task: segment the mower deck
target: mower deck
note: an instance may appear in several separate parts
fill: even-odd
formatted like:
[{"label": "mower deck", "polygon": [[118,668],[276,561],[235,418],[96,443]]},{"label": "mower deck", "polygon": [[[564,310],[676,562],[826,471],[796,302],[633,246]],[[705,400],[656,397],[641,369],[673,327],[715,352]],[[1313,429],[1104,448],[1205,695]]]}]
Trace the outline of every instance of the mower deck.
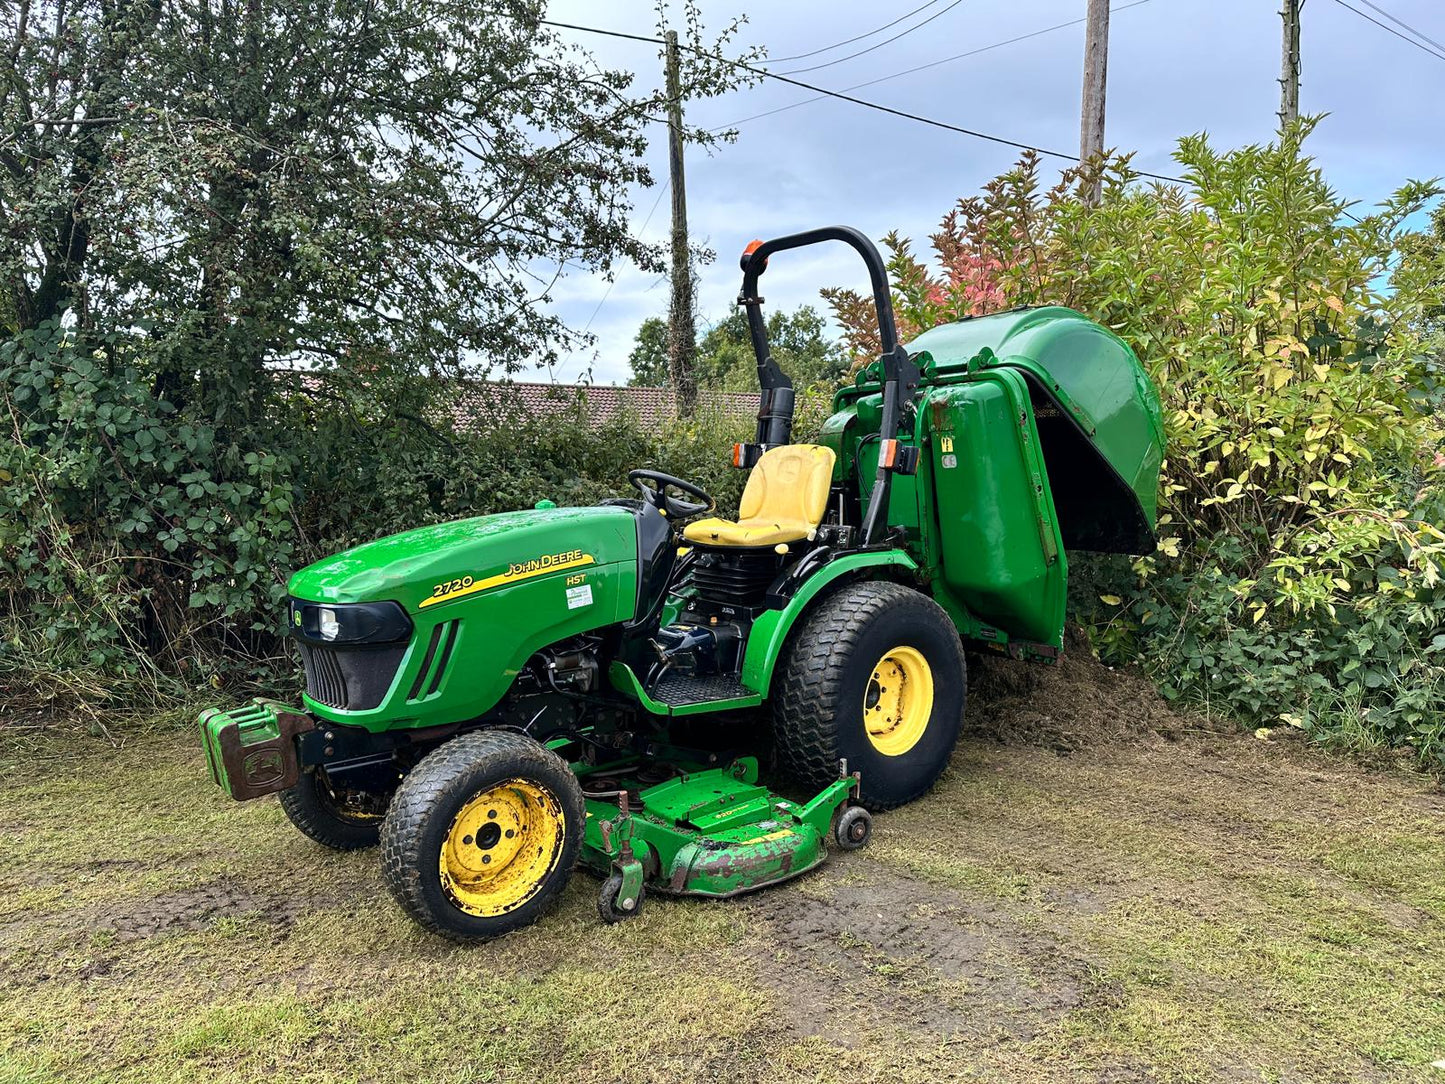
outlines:
[{"label": "mower deck", "polygon": [[[578,760],[568,765],[582,787],[586,818],[579,863],[605,878],[598,909],[606,921],[619,921],[639,912],[645,892],[723,898],[767,887],[805,873],[825,861],[829,835],[841,848],[856,849],[868,841],[870,825],[865,809],[850,804],[858,795],[860,775],[842,769],[838,778],[803,805],[789,800],[758,784],[758,761],[752,757],[739,757],[722,767],[706,767],[678,749],[660,757],[628,754],[598,765]],[[271,701],[259,700],[231,711],[210,710],[201,715],[201,728],[213,779],[236,797],[251,797],[296,785],[299,778],[297,737],[314,730],[314,721],[303,712]],[[556,752],[576,751],[574,741],[563,738],[547,744]]]},{"label": "mower deck", "polygon": [[582,784],[587,808],[586,832],[580,861],[587,868],[610,877],[603,890],[603,918],[625,918],[639,907],[643,889],[664,894],[723,898],[759,889],[805,873],[826,860],[826,841],[838,815],[858,790],[858,776],[845,774],[802,806],[758,785],[757,759],[743,756],[725,767],[684,772],[649,786],[628,785],[636,770],[647,766],[642,760],[598,766],[572,765]]}]

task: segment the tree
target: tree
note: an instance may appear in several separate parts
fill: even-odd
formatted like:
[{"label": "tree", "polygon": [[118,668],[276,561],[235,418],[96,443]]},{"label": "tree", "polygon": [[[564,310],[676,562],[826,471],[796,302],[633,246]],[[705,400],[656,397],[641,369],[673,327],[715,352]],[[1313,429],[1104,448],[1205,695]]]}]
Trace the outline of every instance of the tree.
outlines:
[{"label": "tree", "polygon": [[[775,310],[767,319],[770,350],[774,358],[798,388],[836,383],[848,371],[849,359],[840,346],[826,335],[825,321],[815,309],[805,305],[790,313]],[[757,389],[756,365],[745,314],[738,310],[703,333],[698,340],[697,367],[699,386],[710,390],[745,391]],[[650,316],[640,327],[630,360],[633,374],[629,384],[661,387],[667,383],[667,328],[665,320]]]},{"label": "tree", "polygon": [[632,374],[627,383],[631,386],[664,387],[669,383],[669,368],[668,345],[669,331],[667,319],[659,317],[650,317],[644,320],[637,333],[634,348],[629,357]]},{"label": "tree", "polygon": [[[473,362],[506,370],[552,358],[569,333],[544,304],[552,281],[538,269],[570,265],[605,271],[622,259],[661,271],[660,253],[628,234],[629,189],[653,181],[641,159],[663,95],[632,93],[632,72],[602,67],[542,23],[542,0],[418,6],[405,0],[231,3],[227,0],[23,0],[0,8],[5,44],[0,57],[0,287],[19,331],[68,314],[78,331],[146,328],[158,391],[179,408],[192,400],[223,424],[257,421],[266,395],[265,364],[282,358],[404,376]],[[685,94],[704,97],[738,84],[737,70],[720,57],[737,24],[708,44],[691,16]]]},{"label": "tree", "polygon": [[[606,273],[624,259],[661,272],[660,252],[629,234],[630,191],[653,182],[641,159],[664,96],[634,90],[632,72],[604,67],[542,23],[543,0],[431,4],[400,0],[18,0],[0,4],[0,322],[0,414],[13,438],[0,441],[0,640],[39,644],[32,656],[138,675],[159,655],[178,673],[209,643],[273,658],[287,575],[300,563],[363,538],[485,505],[512,474],[512,448],[500,473],[488,474],[504,442],[467,442],[455,383],[423,378],[469,366],[507,371],[548,359],[576,339],[543,304],[563,266]],[[724,55],[737,24],[704,43],[695,3],[684,0],[688,56],[684,93],[715,95],[745,79]],[[692,130],[695,143],[721,138]]]}]

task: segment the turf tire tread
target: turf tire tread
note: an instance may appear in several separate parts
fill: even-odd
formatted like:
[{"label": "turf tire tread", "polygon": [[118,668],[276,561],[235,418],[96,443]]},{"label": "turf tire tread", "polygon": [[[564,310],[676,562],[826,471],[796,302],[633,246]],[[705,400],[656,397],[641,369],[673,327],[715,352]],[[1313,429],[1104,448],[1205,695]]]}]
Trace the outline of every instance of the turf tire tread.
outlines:
[{"label": "turf tire tread", "polygon": [[[392,800],[381,834],[382,876],[395,899],[410,917],[429,931],[466,944],[478,939],[447,927],[434,917],[422,892],[422,870],[436,868],[437,856],[421,854],[421,824],[435,807],[450,796],[452,790],[465,780],[469,769],[484,757],[507,757],[513,765],[508,772],[519,777],[546,778],[549,773],[559,769],[572,779],[570,766],[560,756],[523,734],[490,728],[455,737],[431,752],[406,776]],[[567,793],[557,795],[564,802],[574,801],[571,838],[563,853],[561,874],[524,908],[533,915],[517,925],[530,924],[564,888],[580,854],[580,831],[585,819],[580,787],[575,786]]]},{"label": "turf tire tread", "polygon": [[314,770],[303,773],[297,785],[277,795],[283,811],[292,824],[310,839],[333,850],[351,851],[369,848],[377,845],[382,823],[380,819],[366,822],[352,822],[340,818],[328,808],[318,793],[319,778]]},{"label": "turf tire tread", "polygon": [[[821,789],[838,778],[840,754],[836,743],[841,680],[866,626],[882,611],[903,607],[942,612],[933,600],[911,588],[887,581],[865,581],[847,584],[825,598],[791,637],[779,677],[781,681],[774,708],[774,740],[779,767],[800,783]],[[931,780],[915,790],[884,802],[874,800],[864,803],[873,811],[899,807],[925,794],[933,784]]]}]

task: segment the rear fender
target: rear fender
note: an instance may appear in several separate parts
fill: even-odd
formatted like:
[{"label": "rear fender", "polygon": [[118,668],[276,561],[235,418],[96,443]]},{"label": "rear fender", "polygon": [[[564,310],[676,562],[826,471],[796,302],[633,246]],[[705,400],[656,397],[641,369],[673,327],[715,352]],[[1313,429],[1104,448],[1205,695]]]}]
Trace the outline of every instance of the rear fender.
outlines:
[{"label": "rear fender", "polygon": [[805,582],[782,609],[765,611],[753,624],[746,645],[742,675],[742,683],[763,696],[767,695],[775,667],[794,624],[809,608],[813,600],[829,586],[850,578],[906,575],[910,578],[918,572],[918,564],[901,549],[851,554],[837,559],[822,567]]}]

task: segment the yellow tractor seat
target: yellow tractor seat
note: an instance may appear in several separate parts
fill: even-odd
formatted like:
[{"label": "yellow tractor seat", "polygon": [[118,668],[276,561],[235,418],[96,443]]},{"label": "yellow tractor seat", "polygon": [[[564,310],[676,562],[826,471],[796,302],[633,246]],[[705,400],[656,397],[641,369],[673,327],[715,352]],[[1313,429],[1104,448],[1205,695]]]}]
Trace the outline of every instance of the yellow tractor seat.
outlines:
[{"label": "yellow tractor seat", "polygon": [[741,500],[739,518],[736,522],[713,517],[687,524],[683,532],[687,541],[710,546],[760,547],[813,538],[826,510],[835,459],[832,449],[815,445],[799,444],[777,447],[766,451],[753,467]]}]

